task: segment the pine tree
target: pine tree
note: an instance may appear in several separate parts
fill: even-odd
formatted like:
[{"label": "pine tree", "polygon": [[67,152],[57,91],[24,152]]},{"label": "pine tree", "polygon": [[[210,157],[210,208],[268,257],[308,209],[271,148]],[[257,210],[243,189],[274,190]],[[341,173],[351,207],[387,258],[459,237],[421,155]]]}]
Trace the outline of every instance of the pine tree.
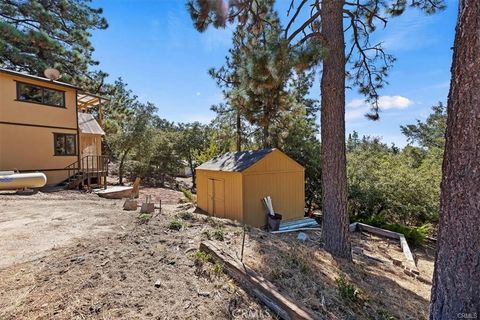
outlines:
[{"label": "pine tree", "polygon": [[418,120],[416,124],[412,124],[404,126],[401,126],[401,131],[407,138],[408,142],[413,143],[417,143],[420,147],[428,149],[433,148],[444,148],[445,141],[446,119],[447,121],[446,107],[440,102],[432,108],[433,113],[429,115],[425,122]]},{"label": "pine tree", "polygon": [[63,81],[72,81],[78,83],[82,81],[92,81],[98,74],[89,74],[88,67],[99,64],[91,57],[94,50],[90,42],[91,30],[107,28],[107,22],[102,16],[102,9],[94,9],[89,6],[90,0],[51,0],[47,1],[33,0],[2,0],[0,4],[0,65],[6,68],[22,71],[35,75],[43,76],[43,71],[49,67],[54,67],[60,70]]},{"label": "pine tree", "polygon": [[[347,78],[361,92],[372,105],[372,111],[368,116],[372,119],[378,119],[378,90],[385,85],[388,71],[394,61],[393,57],[385,52],[380,44],[371,44],[370,35],[379,23],[385,26],[389,17],[401,15],[408,6],[419,8],[428,13],[433,13],[444,8],[443,0],[415,0],[408,2],[404,0],[368,0],[351,2],[343,0],[291,0],[287,13],[289,20],[283,32],[288,45],[295,50],[301,50],[305,67],[314,59],[316,63],[320,62],[318,55],[307,54],[314,48],[313,52],[317,52],[317,48],[320,44],[324,49],[321,85],[321,117],[323,205],[324,222],[323,227],[324,248],[335,256],[351,259],[351,254],[348,233],[347,195],[346,186],[345,127],[345,91]],[[221,27],[236,20],[241,26],[247,21],[254,21],[254,25],[247,28],[252,30],[261,29],[268,22],[262,9],[264,5],[272,5],[272,1],[246,0],[232,2],[230,6],[225,6],[223,1],[189,0],[187,6],[198,30],[203,31],[210,25]],[[344,40],[345,34],[349,39],[348,46]],[[306,16],[302,22],[297,20]]]},{"label": "pine tree", "polygon": [[435,319],[478,318],[480,310],[480,226],[479,222],[480,214],[480,83],[479,71],[480,67],[480,2],[476,0],[465,0],[460,2],[453,52],[452,75],[447,106],[447,122],[446,139],[442,175],[440,210],[440,219],[438,229],[438,237],[431,300],[430,319]]}]

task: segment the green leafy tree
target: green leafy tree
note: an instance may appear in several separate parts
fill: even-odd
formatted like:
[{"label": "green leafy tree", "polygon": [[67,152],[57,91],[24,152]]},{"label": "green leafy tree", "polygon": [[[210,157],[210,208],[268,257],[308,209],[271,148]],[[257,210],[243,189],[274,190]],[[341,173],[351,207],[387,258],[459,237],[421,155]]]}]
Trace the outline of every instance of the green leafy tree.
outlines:
[{"label": "green leafy tree", "polygon": [[117,127],[117,130],[107,135],[106,138],[113,154],[119,161],[119,183],[123,185],[125,162],[134,150],[150,139],[152,134],[150,130],[151,124],[152,114],[156,112],[156,108],[152,103],[143,104],[135,101],[132,105],[129,106],[130,114],[120,123],[116,123]]},{"label": "green leafy tree", "polygon": [[151,185],[165,187],[167,180],[172,187],[173,180],[172,177],[176,175],[179,169],[183,166],[182,161],[182,157],[178,148],[180,137],[180,133],[177,129],[173,130],[168,130],[156,128],[151,126],[147,130],[147,135],[148,139],[143,141],[138,144],[139,147],[135,149],[136,153],[133,158],[135,159],[136,165],[132,172],[143,177],[145,182]]},{"label": "green leafy tree", "polygon": [[428,117],[425,122],[418,120],[416,124],[412,124],[404,126],[401,126],[401,131],[407,138],[410,143],[417,143],[420,147],[429,149],[430,148],[443,148],[445,143],[446,120],[447,120],[446,108],[440,101],[437,105],[432,107],[433,112]]},{"label": "green leafy tree", "polygon": [[211,130],[207,126],[202,124],[198,122],[182,124],[179,125],[179,137],[177,145],[177,150],[179,154],[187,163],[192,173],[192,189],[194,190],[196,187],[196,177],[195,168],[200,164],[197,159],[195,155],[199,153],[207,147],[209,141],[208,138]]},{"label": "green leafy tree", "polygon": [[418,148],[407,147],[401,151],[396,152],[378,139],[366,138],[361,143],[358,148],[347,154],[349,193],[349,212],[352,219],[370,222],[376,220],[383,223],[398,223],[411,226],[419,226],[425,223],[433,223],[437,221],[438,217],[441,171],[441,155],[436,150],[429,153],[417,153]]},{"label": "green leafy tree", "polygon": [[36,75],[43,75],[43,71],[49,67],[55,67],[61,71],[63,80],[79,83],[83,81],[93,81],[99,74],[89,72],[89,67],[99,64],[92,57],[93,49],[90,40],[92,30],[107,28],[107,22],[102,16],[102,9],[96,9],[89,6],[90,0],[53,0],[49,1],[31,0],[6,0],[0,2],[0,65],[7,68],[26,72]]}]

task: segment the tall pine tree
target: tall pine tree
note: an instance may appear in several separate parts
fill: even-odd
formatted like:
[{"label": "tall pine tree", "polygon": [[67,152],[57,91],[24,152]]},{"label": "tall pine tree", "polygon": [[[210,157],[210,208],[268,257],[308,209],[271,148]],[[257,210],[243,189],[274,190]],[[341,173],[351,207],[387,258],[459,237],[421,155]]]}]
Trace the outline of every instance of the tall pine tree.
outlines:
[{"label": "tall pine tree", "polygon": [[[334,0],[291,0],[287,12],[289,19],[284,30],[284,37],[291,48],[298,50],[320,45],[325,48],[321,84],[321,117],[323,205],[324,222],[323,235],[325,249],[336,256],[351,259],[351,255],[348,230],[345,144],[345,100],[346,78],[353,83],[372,105],[372,111],[368,116],[372,119],[378,119],[378,89],[385,85],[385,78],[394,59],[383,50],[381,44],[371,44],[370,35],[379,23],[385,27],[389,17],[401,15],[408,6],[419,8],[429,14],[444,8],[443,0],[415,0],[408,2],[404,0],[360,0],[356,1]],[[271,4],[272,1],[244,0],[233,2],[228,6],[222,0],[213,1],[189,0],[187,6],[198,30],[203,31],[210,25],[221,27],[236,20],[241,25],[248,21],[257,23],[250,29],[258,29],[267,23],[260,9],[265,2]],[[346,45],[345,34],[349,40]],[[318,59],[319,56],[309,56]]]},{"label": "tall pine tree", "polygon": [[86,81],[95,82],[98,73],[90,74],[89,67],[99,64],[91,57],[94,50],[90,42],[91,30],[107,28],[107,22],[102,16],[102,9],[94,9],[89,6],[90,0],[1,0],[0,5],[0,65],[6,68],[22,71],[35,75],[43,76],[43,71],[49,67],[54,67],[60,70],[63,80],[78,83]]},{"label": "tall pine tree", "polygon": [[460,2],[454,45],[451,81],[447,107],[447,120],[446,139],[442,175],[440,214],[438,230],[437,252],[435,262],[431,301],[430,319],[476,319],[480,314],[480,226],[479,222],[480,214],[480,78],[480,2],[476,0],[464,0]]}]

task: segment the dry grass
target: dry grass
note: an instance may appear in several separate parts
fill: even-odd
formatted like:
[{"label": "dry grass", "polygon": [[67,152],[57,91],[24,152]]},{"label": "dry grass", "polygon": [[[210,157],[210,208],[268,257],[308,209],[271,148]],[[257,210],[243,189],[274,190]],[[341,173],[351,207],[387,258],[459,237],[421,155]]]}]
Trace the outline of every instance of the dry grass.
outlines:
[{"label": "dry grass", "polygon": [[[241,249],[242,227],[233,222],[198,215],[180,206],[171,205],[160,214],[152,215],[144,225],[137,222],[138,213],[130,213],[112,233],[77,240],[74,244],[51,250],[46,257],[0,269],[0,319],[200,319],[271,319],[276,317],[239,288],[223,271],[223,266],[195,253],[199,243],[208,234],[233,256],[239,258]],[[309,240],[302,242],[296,239],[296,233],[273,235],[250,227],[247,232],[244,262],[278,287],[282,293],[303,304],[320,319],[423,319],[427,317],[430,286],[405,275],[402,269],[391,264],[391,258],[403,258],[398,243],[365,234],[357,233],[352,236],[353,247],[362,249],[364,254],[354,256],[354,263],[334,259],[321,248],[320,231],[308,232]],[[417,252],[419,270],[427,278],[431,277],[434,248]],[[355,299],[346,299],[340,294],[338,278],[344,274],[345,286],[351,284],[358,292]],[[176,230],[169,230],[171,221],[179,221],[187,227]]]}]

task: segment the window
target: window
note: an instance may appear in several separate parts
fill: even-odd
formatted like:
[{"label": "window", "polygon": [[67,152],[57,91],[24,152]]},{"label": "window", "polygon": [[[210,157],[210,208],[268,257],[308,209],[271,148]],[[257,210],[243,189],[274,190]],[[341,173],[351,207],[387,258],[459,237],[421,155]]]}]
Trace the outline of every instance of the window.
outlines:
[{"label": "window", "polygon": [[62,91],[52,89],[30,84],[19,82],[17,82],[17,100],[22,101],[41,104],[58,107],[65,107],[65,93]]},{"label": "window", "polygon": [[76,135],[72,134],[71,134],[54,133],[54,154],[57,156],[71,156],[76,155]]}]

